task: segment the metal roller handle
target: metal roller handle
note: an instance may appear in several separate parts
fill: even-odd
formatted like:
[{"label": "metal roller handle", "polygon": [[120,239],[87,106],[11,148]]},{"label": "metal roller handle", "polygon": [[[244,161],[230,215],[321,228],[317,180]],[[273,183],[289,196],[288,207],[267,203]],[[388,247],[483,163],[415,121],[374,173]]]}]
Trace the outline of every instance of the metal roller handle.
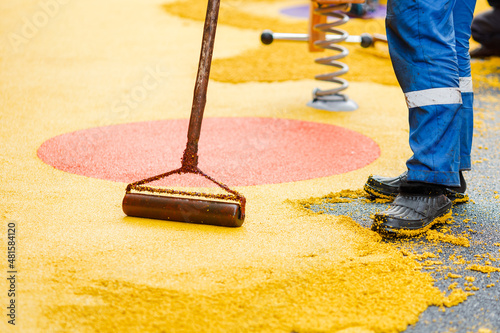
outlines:
[{"label": "metal roller handle", "polygon": [[182,160],[182,167],[191,170],[197,169],[198,160],[198,147],[204,111],[206,103],[206,97],[211,65],[216,33],[220,4],[220,0],[208,0],[207,11],[205,21],[197,75],[193,98],[192,107],[187,137],[188,139]]}]

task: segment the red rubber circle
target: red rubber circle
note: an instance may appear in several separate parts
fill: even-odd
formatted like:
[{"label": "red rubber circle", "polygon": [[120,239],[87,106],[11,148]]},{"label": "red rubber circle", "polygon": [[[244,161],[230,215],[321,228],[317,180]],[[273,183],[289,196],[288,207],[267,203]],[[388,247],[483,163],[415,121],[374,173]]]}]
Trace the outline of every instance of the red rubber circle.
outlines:
[{"label": "red rubber circle", "polygon": [[[243,186],[291,182],[345,173],[366,166],[380,156],[379,146],[371,139],[359,133],[338,126],[297,120],[268,118],[204,118],[199,145],[199,168],[214,178],[231,186]],[[124,124],[86,129],[61,135],[47,140],[38,150],[39,158],[53,167],[70,173],[107,180],[128,183],[159,174],[180,167],[180,160],[186,144],[188,120],[178,119]],[[157,185],[182,186],[208,186],[207,181],[199,176],[177,176],[160,181]]]}]

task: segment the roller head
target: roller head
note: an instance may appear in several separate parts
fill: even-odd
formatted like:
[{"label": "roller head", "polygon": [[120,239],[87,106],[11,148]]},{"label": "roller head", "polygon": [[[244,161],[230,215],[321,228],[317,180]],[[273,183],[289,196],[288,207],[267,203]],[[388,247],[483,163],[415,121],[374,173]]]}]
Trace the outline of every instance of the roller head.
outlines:
[{"label": "roller head", "polygon": [[230,227],[239,227],[243,224],[244,217],[242,217],[241,208],[238,203],[228,202],[165,196],[137,193],[126,193],[122,205],[124,213],[129,216],[163,220],[203,224]]}]

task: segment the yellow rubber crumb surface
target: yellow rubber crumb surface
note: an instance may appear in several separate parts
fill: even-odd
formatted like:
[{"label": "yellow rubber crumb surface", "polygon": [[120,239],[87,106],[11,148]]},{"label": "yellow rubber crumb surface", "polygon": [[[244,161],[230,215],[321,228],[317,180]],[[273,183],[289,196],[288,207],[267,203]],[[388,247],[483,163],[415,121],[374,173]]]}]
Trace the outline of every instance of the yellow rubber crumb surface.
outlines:
[{"label": "yellow rubber crumb surface", "polygon": [[[263,11],[262,7],[257,7],[258,13],[246,10],[247,6],[241,6],[241,2],[237,0],[221,1],[219,16],[219,23],[237,28],[259,30],[270,29],[276,31],[302,33],[307,27],[307,20],[289,19],[275,15],[263,15]],[[187,19],[199,21],[204,21],[206,12],[206,2],[199,0],[190,1],[184,0],[167,2],[163,6],[164,10],[169,14]],[[281,7],[291,4],[284,1],[266,1],[262,0],[261,2],[279,2]]]},{"label": "yellow rubber crumb surface", "polygon": [[454,274],[450,272],[451,273],[448,273],[447,277],[453,279],[461,278],[462,276],[463,275],[455,274]]},{"label": "yellow rubber crumb surface", "polygon": [[[35,153],[43,142],[60,134],[98,126],[164,119],[189,118],[203,24],[165,10],[165,3],[151,0],[61,1],[44,24],[41,20],[30,32],[28,26],[45,15],[37,0],[1,2],[0,41],[0,174],[1,248],[6,249],[7,223],[17,223],[18,315],[16,328],[0,320],[0,332],[156,332],[161,331],[216,332],[254,331],[267,332],[315,331],[330,332],[399,332],[418,320],[420,313],[430,306],[449,306],[466,299],[454,289],[448,297],[439,291],[415,259],[403,254],[400,248],[380,242],[380,235],[361,227],[349,217],[312,214],[290,203],[361,187],[369,174],[399,174],[408,155],[406,106],[399,87],[367,77],[352,82],[348,93],[361,107],[354,113],[334,114],[312,111],[304,105],[316,83],[313,79],[268,83],[253,81],[236,85],[222,80],[210,82],[205,117],[277,117],[331,124],[357,131],[375,140],[382,150],[380,158],[364,168],[345,174],[291,183],[236,188],[248,198],[247,218],[242,228],[230,229],[125,217],[120,206],[127,185],[60,172],[41,162]],[[250,28],[221,24],[217,31],[216,59],[237,57],[258,47],[258,29],[269,22],[267,18]],[[123,113],[117,113],[114,106],[143,84],[146,73],[158,73],[158,87],[148,90],[147,98]],[[189,2],[185,12],[198,12],[197,2]],[[0,290],[7,290],[7,279],[0,279]],[[1,292],[0,305],[7,302],[7,294]],[[290,27],[304,24],[288,19]],[[244,10],[252,18],[256,13]]]},{"label": "yellow rubber crumb surface", "polygon": [[500,270],[500,268],[488,265],[484,265],[474,264],[469,266],[468,265],[467,269],[484,273],[499,272]]},{"label": "yellow rubber crumb surface", "polygon": [[485,328],[479,328],[478,331],[478,333],[491,333],[493,332],[489,329]]},{"label": "yellow rubber crumb surface", "polygon": [[[322,331],[334,331],[355,325],[378,332],[397,332],[418,319],[418,313],[430,305],[449,304],[448,298],[444,298],[440,291],[432,286],[432,279],[417,270],[413,261],[404,258],[391,248],[380,244],[376,235],[361,228],[349,218],[305,215],[291,220],[296,223],[306,224],[314,229],[318,226],[325,228],[334,223],[343,229],[343,245],[357,250],[342,255],[326,248],[312,250],[306,255],[283,255],[280,266],[253,263],[243,267],[225,267],[221,270],[207,269],[164,276],[160,287],[117,280],[97,280],[89,283],[85,275],[66,273],[64,264],[58,275],[62,282],[73,285],[73,291],[82,302],[92,303],[90,307],[82,304],[56,305],[46,308],[44,315],[48,318],[71,318],[80,321],[79,325],[87,326],[96,331],[109,331],[110,326],[139,328],[146,331],[161,327],[177,327],[195,331],[271,331],[280,332],[317,330]],[[67,322],[55,319],[54,327],[62,328]],[[126,311],[127,315],[122,315],[120,311]]]},{"label": "yellow rubber crumb surface", "polygon": [[[267,46],[259,46],[240,55],[229,58],[216,59],[214,62],[213,79],[218,81],[236,83],[256,81],[261,82],[267,82],[308,79],[312,79],[317,75],[335,72],[339,70],[334,67],[316,64],[314,59],[336,55],[335,51],[328,51],[316,53],[307,52],[307,45],[289,42],[278,42]],[[358,46],[346,45],[350,52],[347,57],[339,60],[349,66],[349,72],[341,77],[349,81],[368,82],[373,82],[390,85],[397,85],[397,81],[392,69],[386,45],[378,45],[374,48],[364,49]],[[322,87],[334,86],[334,83],[322,82],[316,84]],[[364,66],[358,66],[362,62]]]},{"label": "yellow rubber crumb surface", "polygon": [[435,230],[429,230],[426,235],[428,241],[435,242],[443,242],[465,247],[470,247],[470,243],[468,238],[464,236],[457,236],[450,234],[446,234],[446,233]]},{"label": "yellow rubber crumb surface", "polygon": [[451,307],[459,304],[466,300],[469,295],[473,295],[473,293],[470,293],[466,292],[460,288],[456,288],[458,289],[453,289],[449,296],[447,296],[443,302],[443,305],[447,307]]}]

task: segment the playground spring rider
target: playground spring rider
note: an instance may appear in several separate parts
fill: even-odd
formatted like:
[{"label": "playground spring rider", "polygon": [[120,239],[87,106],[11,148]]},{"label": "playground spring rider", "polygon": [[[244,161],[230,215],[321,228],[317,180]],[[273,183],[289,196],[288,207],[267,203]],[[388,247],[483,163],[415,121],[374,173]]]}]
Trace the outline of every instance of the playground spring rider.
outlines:
[{"label": "playground spring rider", "polygon": [[[338,77],[348,72],[348,66],[338,60],[347,56],[349,52],[345,47],[336,44],[343,42],[359,43],[363,47],[368,47],[372,46],[379,41],[387,41],[386,36],[377,34],[372,35],[368,34],[363,34],[360,36],[350,36],[346,31],[336,28],[349,21],[349,16],[345,13],[350,10],[352,4],[360,4],[365,2],[365,0],[311,0],[311,6],[309,20],[309,34],[275,33],[269,30],[265,30],[261,36],[261,40],[265,45],[270,44],[275,40],[300,41],[307,41],[309,45],[309,51],[314,52],[322,51],[326,49],[337,51],[336,55],[315,59],[316,63],[335,67],[339,69],[331,73],[316,75],[315,79],[322,81],[326,81],[336,83],[338,87],[326,90],[322,90],[318,88],[314,89],[313,94],[313,98],[307,105],[317,109],[329,111],[352,111],[357,109],[358,105],[353,101],[349,99],[347,95],[340,93],[347,88],[349,84],[346,80]],[[327,17],[332,17],[333,21],[327,22]]]}]

